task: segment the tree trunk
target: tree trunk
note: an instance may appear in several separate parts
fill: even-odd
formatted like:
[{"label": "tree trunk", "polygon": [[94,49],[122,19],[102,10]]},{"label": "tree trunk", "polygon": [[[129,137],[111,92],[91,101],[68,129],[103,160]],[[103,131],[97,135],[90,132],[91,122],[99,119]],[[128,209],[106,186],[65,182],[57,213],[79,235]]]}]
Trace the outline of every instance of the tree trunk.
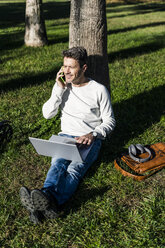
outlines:
[{"label": "tree trunk", "polygon": [[105,85],[110,90],[109,79],[108,59],[107,52],[107,34],[106,11],[106,0],[71,0],[70,24],[69,29],[69,47],[82,46],[86,48],[89,57],[89,61],[87,75],[88,76]]},{"label": "tree trunk", "polygon": [[25,38],[24,36],[25,45],[35,47],[44,46],[46,43],[47,45],[47,37],[46,33],[45,24],[43,16],[42,5],[42,0],[26,0],[26,5],[25,24]]}]

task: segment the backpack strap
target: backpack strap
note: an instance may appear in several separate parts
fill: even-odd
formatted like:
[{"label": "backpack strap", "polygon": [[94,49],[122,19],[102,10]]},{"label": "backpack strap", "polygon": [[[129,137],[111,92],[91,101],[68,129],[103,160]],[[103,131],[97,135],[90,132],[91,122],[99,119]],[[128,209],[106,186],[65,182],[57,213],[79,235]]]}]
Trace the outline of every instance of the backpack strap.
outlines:
[{"label": "backpack strap", "polygon": [[115,168],[122,173],[122,175],[130,177],[134,179],[134,180],[141,181],[149,177],[155,173],[159,170],[163,168],[163,166],[160,166],[158,169],[158,167],[153,171],[146,175],[138,174],[134,174],[127,171],[122,168],[118,163],[116,159],[114,161]]}]

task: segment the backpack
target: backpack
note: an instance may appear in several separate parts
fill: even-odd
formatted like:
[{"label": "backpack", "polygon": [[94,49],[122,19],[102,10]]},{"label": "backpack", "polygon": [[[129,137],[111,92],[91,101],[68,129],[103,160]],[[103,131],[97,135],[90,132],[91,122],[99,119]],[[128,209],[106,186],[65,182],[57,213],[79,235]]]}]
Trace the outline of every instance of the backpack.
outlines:
[{"label": "backpack", "polygon": [[[137,154],[132,156],[132,153],[130,153],[130,149],[128,149],[128,153],[124,154],[117,159],[114,160],[114,164],[115,168],[121,172],[124,176],[127,176],[139,181],[143,180],[149,177],[158,171],[162,169],[165,165],[165,143],[157,143],[144,147],[146,148],[144,152],[140,152],[140,154]],[[140,162],[143,161],[145,162]]]}]

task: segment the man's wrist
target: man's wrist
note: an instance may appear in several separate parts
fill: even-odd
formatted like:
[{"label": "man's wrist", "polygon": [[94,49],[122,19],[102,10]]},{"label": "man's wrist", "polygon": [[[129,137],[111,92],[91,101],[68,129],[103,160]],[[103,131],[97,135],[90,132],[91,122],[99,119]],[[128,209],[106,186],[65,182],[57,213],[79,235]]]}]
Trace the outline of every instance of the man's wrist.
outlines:
[{"label": "man's wrist", "polygon": [[91,133],[95,140],[98,136],[98,133],[96,131],[92,131]]}]

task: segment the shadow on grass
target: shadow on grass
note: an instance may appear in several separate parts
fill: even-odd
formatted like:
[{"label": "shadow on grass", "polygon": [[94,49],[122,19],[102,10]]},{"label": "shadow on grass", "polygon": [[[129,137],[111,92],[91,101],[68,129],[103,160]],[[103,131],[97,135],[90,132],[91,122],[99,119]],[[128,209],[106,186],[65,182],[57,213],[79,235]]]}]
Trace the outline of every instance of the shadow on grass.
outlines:
[{"label": "shadow on grass", "polygon": [[99,195],[100,197],[103,196],[110,188],[110,186],[104,186],[99,188],[95,188],[91,189],[83,188],[80,186],[77,193],[73,195],[71,199],[62,206],[62,213],[63,213],[61,217],[65,219],[70,212],[70,211],[75,212],[85,203],[90,199],[91,201],[96,199]]},{"label": "shadow on grass", "polygon": [[[21,27],[25,25],[25,3],[15,3],[12,2],[8,3],[0,3],[0,29],[4,29],[11,28],[11,29],[20,25],[21,25]],[[64,18],[69,18],[70,7],[70,3],[69,1],[67,2],[51,2],[43,3],[44,17],[45,20],[52,20],[56,21],[57,19]],[[22,32],[23,31],[17,32],[19,31],[13,32],[9,31],[4,32],[6,33],[0,35],[0,50],[4,50],[2,51],[5,52],[5,50],[10,50],[18,48],[24,45],[24,31]],[[60,36],[57,40],[57,38],[48,41],[48,45],[51,45],[55,43],[68,41],[68,37],[64,37],[60,38]],[[54,26],[56,26],[56,22],[54,22]]]},{"label": "shadow on grass", "polygon": [[68,36],[64,37],[60,37],[52,38],[53,39],[49,38],[48,43],[48,45],[53,45],[59,43],[64,43],[69,42],[69,37]]},{"label": "shadow on grass", "polygon": [[153,124],[159,122],[161,117],[164,113],[165,93],[164,95],[165,89],[165,85],[161,85],[163,86],[156,87],[151,90],[137,95],[127,100],[121,102],[114,105],[114,111],[117,122],[116,127],[110,139],[110,142],[107,142],[105,150],[106,155],[102,157],[104,162],[109,162],[114,160],[117,155],[123,153],[123,147],[129,140],[134,138],[138,136],[144,132],[148,128]]},{"label": "shadow on grass", "polygon": [[[159,1],[160,2],[147,2],[149,3],[142,1],[137,0],[134,0],[130,1],[120,2],[116,2],[108,3],[107,6],[108,8],[112,8],[112,11],[109,11],[113,13],[129,11],[137,10],[141,10],[150,9],[150,10],[155,9],[159,9],[163,7],[164,7],[164,3]],[[114,7],[118,7],[119,8],[114,8]],[[120,7],[121,5],[121,9]]]},{"label": "shadow on grass", "polygon": [[[19,48],[23,46],[24,46],[24,32],[20,31],[21,32],[14,32],[11,34],[0,35],[0,48],[1,54],[5,54],[5,51],[7,51]],[[47,46],[50,46],[59,43],[65,43],[69,41],[69,39],[68,35],[66,36],[49,36],[49,38]],[[3,62],[1,61],[0,61],[1,64]],[[34,49],[38,49],[36,48],[34,47]]]},{"label": "shadow on grass", "polygon": [[143,28],[154,27],[162,25],[165,25],[165,22],[155,22],[157,23],[152,23],[141,25],[136,26],[132,27],[122,28],[124,29],[109,30],[107,34],[109,35],[112,34],[116,34],[126,32],[135,30]]},{"label": "shadow on grass", "polygon": [[120,60],[129,58],[138,56],[149,53],[157,51],[165,47],[165,44],[163,40],[163,36],[157,36],[155,40],[155,41],[136,47],[124,49],[116,52],[112,52],[108,54],[108,57],[109,63],[112,63],[116,60]]},{"label": "shadow on grass", "polygon": [[28,86],[38,85],[43,83],[47,80],[49,80],[54,79],[59,68],[54,68],[54,69],[45,73],[40,73],[36,75],[32,74],[31,75],[29,74],[22,77],[10,80],[6,82],[2,82],[0,85],[0,93],[2,92],[6,92],[11,90],[15,90],[19,88],[30,87]]},{"label": "shadow on grass", "polygon": [[[151,3],[145,4],[139,3],[135,3],[132,5],[128,5],[128,3],[124,3],[126,4],[122,4],[114,5],[108,4],[107,7],[111,7],[110,9],[107,9],[107,13],[114,13],[127,12],[132,11],[132,13],[128,13],[117,15],[111,16],[107,18],[109,19],[116,18],[120,18],[128,16],[138,15],[147,14],[155,12],[164,11],[165,9],[165,4],[157,3]],[[120,6],[118,5],[122,6],[122,8],[113,9],[112,7]],[[124,5],[126,7],[123,7]]]},{"label": "shadow on grass", "polygon": [[[3,29],[6,28],[17,26],[19,24],[24,24],[25,20],[25,3],[19,2],[21,3],[15,3],[11,2],[9,3],[5,3],[1,2],[0,5],[0,29],[3,28]],[[67,2],[49,2],[43,3],[44,19],[47,20],[54,20],[62,18],[67,18],[69,17],[70,7],[70,3],[69,1]]]},{"label": "shadow on grass", "polygon": [[16,49],[24,45],[24,32],[20,31],[21,32],[16,31],[16,32],[9,33],[0,35],[0,51],[2,51],[1,54],[5,54],[5,51],[10,50]]},{"label": "shadow on grass", "polygon": [[25,22],[25,3],[15,3],[11,2],[9,3],[5,3],[1,2],[0,5],[0,29],[8,28],[12,27],[17,26],[17,25]]},{"label": "shadow on grass", "polygon": [[43,4],[44,16],[45,20],[54,20],[64,18],[69,18],[70,12],[70,1],[66,2],[47,2]]}]

